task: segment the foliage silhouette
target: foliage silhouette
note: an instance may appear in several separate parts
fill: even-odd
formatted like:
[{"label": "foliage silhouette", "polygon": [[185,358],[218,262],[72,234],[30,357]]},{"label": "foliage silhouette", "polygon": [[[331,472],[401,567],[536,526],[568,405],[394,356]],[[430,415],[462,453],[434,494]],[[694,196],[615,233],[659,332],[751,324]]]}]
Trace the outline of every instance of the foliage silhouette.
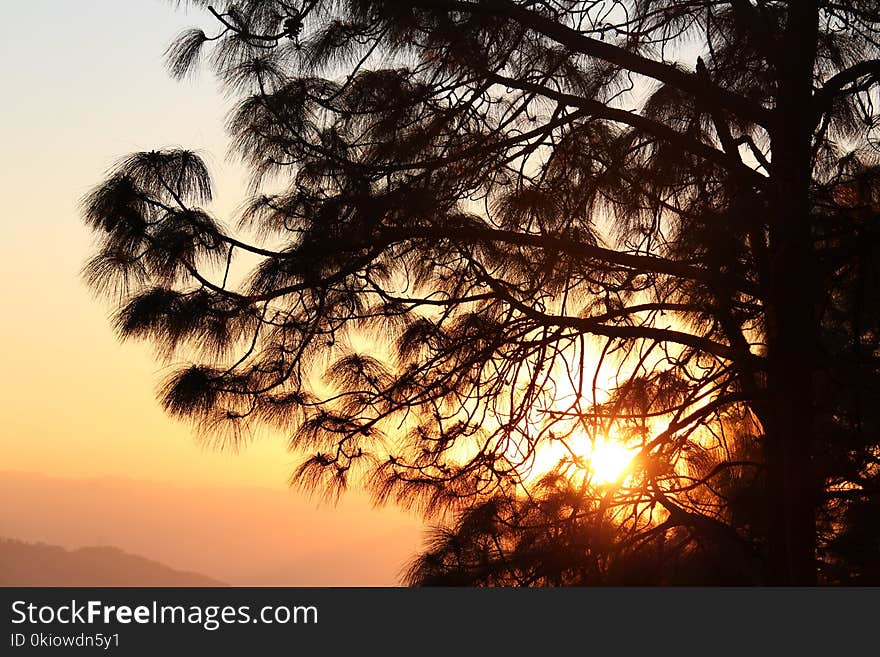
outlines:
[{"label": "foliage silhouette", "polygon": [[[334,496],[353,481],[365,481],[379,502],[393,500],[449,522],[413,567],[408,581],[513,584],[711,582],[793,584],[876,581],[880,548],[868,520],[878,512],[878,215],[880,176],[876,150],[879,14],[867,0],[781,2],[660,0],[303,1],[245,0],[208,6],[216,25],[183,33],[168,50],[170,73],[188,76],[210,48],[209,64],[238,101],[227,123],[235,150],[253,170],[253,193],[232,232],[210,215],[211,181],[199,157],[180,149],[128,157],[84,201],[85,219],[101,237],[99,252],[85,269],[90,284],[120,300],[116,326],[121,336],[153,340],[164,359],[193,359],[163,385],[162,400],[170,414],[191,419],[211,439],[234,447],[262,423],[289,434],[293,450],[310,452],[293,480]],[[630,470],[620,481],[602,484],[585,454],[608,435],[634,450]]]}]

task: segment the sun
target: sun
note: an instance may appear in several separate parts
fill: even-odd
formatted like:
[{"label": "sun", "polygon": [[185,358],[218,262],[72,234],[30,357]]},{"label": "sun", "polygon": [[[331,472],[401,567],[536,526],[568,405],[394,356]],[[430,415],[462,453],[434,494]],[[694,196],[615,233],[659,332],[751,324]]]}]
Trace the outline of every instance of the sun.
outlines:
[{"label": "sun", "polygon": [[619,441],[608,437],[592,440],[582,434],[574,434],[579,439],[566,441],[567,446],[557,443],[544,444],[536,451],[533,463],[528,468],[527,479],[534,480],[552,471],[563,461],[571,462],[574,455],[575,470],[568,470],[569,474],[576,478],[586,477],[592,485],[607,486],[624,483],[631,472],[633,461],[639,448],[630,447]]},{"label": "sun", "polygon": [[627,475],[636,452],[619,442],[606,439],[602,439],[595,442],[584,455],[584,459],[590,472],[593,482],[599,484],[611,484],[619,482]]}]

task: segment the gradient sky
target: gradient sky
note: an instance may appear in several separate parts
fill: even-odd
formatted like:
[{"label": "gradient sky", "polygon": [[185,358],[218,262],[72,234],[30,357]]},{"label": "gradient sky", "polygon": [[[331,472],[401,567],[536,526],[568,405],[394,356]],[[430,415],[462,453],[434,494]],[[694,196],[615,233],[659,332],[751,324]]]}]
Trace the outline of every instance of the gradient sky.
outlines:
[{"label": "gradient sky", "polygon": [[[177,32],[195,23],[205,25],[201,12],[176,10],[168,0],[31,0],[6,4],[0,24],[0,79],[3,85],[0,173],[3,218],[0,224],[0,333],[6,375],[0,378],[4,422],[0,434],[3,470],[37,472],[60,477],[120,476],[181,486],[257,486],[283,489],[296,460],[286,450],[284,437],[261,439],[236,455],[202,449],[185,426],[166,417],[155,399],[155,389],[164,372],[146,344],[119,344],[108,323],[109,305],[91,296],[78,275],[91,250],[92,236],[79,220],[78,201],[119,157],[131,152],[179,145],[200,151],[213,170],[218,194],[213,209],[221,218],[241,202],[242,171],[227,159],[223,120],[227,106],[207,71],[191,82],[173,82],[163,68],[162,52]],[[403,515],[391,510],[375,511],[375,533],[392,524],[398,529]],[[345,521],[342,514],[325,539],[330,541]]]},{"label": "gradient sky", "polygon": [[241,201],[236,168],[225,161],[224,104],[208,73],[193,83],[176,83],[165,75],[161,53],[176,32],[199,19],[158,0],[92,0],[84,3],[38,0],[8,5],[0,31],[3,86],[6,90],[1,128],[4,151],[0,167],[5,215],[0,234],[3,322],[0,328],[8,375],[0,383],[6,408],[3,455],[8,467],[70,475],[116,474],[155,480],[283,485],[293,461],[282,441],[261,441],[238,455],[214,453],[197,446],[186,426],[167,419],[155,400],[155,388],[164,371],[146,344],[119,344],[108,323],[109,303],[92,297],[78,274],[91,249],[92,235],[80,222],[77,202],[118,158],[132,151],[180,145],[202,151],[217,175],[218,209],[221,215]]}]

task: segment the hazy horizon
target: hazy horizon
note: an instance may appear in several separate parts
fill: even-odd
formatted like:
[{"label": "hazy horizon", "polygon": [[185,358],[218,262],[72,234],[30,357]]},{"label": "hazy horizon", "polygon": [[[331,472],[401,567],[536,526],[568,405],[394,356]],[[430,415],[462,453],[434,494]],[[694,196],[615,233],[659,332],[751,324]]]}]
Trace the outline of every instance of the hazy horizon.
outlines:
[{"label": "hazy horizon", "polygon": [[16,502],[0,508],[0,537],[71,548],[109,546],[156,561],[178,570],[195,572],[236,586],[390,586],[399,584],[400,572],[421,542],[421,522],[413,515],[405,515],[393,509],[375,509],[361,496],[344,497],[337,506],[306,498],[295,492],[256,486],[171,485],[111,475],[91,478],[60,478],[37,473],[0,471],[0,496]]}]

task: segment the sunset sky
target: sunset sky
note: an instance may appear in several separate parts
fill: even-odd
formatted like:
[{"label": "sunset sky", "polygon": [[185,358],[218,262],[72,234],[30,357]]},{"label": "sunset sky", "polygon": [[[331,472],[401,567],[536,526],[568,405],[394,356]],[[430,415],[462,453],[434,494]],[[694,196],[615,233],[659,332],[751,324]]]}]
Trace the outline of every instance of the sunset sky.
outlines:
[{"label": "sunset sky", "polygon": [[[117,159],[133,151],[182,146],[200,151],[212,167],[218,192],[214,211],[222,218],[242,201],[241,172],[227,157],[223,123],[226,105],[208,72],[191,82],[174,83],[164,71],[162,53],[177,31],[205,19],[159,0],[91,0],[82,4],[61,0],[32,0],[5,5],[0,37],[2,77],[4,89],[0,178],[3,186],[4,219],[0,225],[0,270],[3,320],[0,324],[6,374],[0,383],[4,412],[1,471],[38,473],[64,479],[120,477],[163,484],[162,503],[196,489],[257,487],[292,496],[264,523],[302,528],[310,537],[290,549],[314,552],[333,545],[337,555],[341,538],[356,515],[361,538],[373,546],[394,539],[395,545],[370,582],[392,584],[395,562],[415,551],[419,536],[417,519],[394,510],[371,510],[363,497],[351,496],[336,511],[283,491],[296,459],[286,451],[285,437],[261,439],[236,455],[202,449],[186,426],[167,418],[155,400],[155,389],[165,371],[145,344],[119,344],[108,323],[109,303],[93,298],[78,274],[91,249],[92,237],[80,220],[77,203]],[[26,509],[33,504],[34,514],[0,517],[0,535],[74,545],[102,540],[128,549],[148,549],[151,544],[129,540],[143,521],[132,510],[129,528],[116,508],[113,523],[100,537],[53,526],[62,516],[59,506],[22,497],[17,506]],[[287,537],[257,535],[246,503],[235,508],[260,550],[260,540],[274,541],[272,550],[282,554]],[[175,552],[172,536],[165,554],[145,556],[196,569],[192,550]],[[95,495],[78,508],[86,519],[100,515]],[[186,521],[192,528],[203,516],[195,512]],[[223,579],[230,575],[208,569],[206,574]],[[361,570],[352,583],[367,581]],[[363,553],[347,555],[352,559],[368,559]],[[234,533],[234,516],[226,526]]]}]

